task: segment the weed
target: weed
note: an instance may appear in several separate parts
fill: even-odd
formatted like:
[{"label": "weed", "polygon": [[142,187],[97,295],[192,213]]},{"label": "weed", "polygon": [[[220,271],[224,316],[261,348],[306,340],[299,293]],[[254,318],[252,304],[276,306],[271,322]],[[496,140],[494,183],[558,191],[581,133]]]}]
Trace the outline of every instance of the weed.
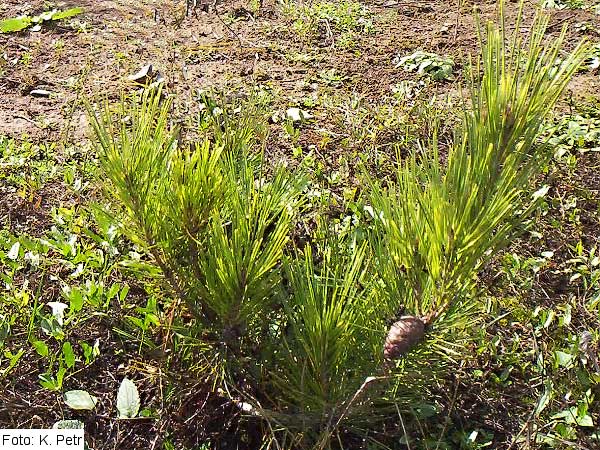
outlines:
[{"label": "weed", "polygon": [[83,12],[83,8],[75,7],[63,11],[56,9],[44,12],[37,16],[22,16],[6,19],[0,21],[0,32],[4,33],[8,33],[21,31],[31,26],[33,31],[39,31],[43,24],[66,19],[77,16]]},{"label": "weed", "polygon": [[574,151],[581,154],[591,151],[599,151],[600,149],[597,145],[600,138],[600,116],[592,110],[589,114],[584,115],[576,114],[571,116],[567,115],[560,118],[557,124],[550,128],[552,135],[549,142],[556,148],[555,157],[560,158],[570,154]]},{"label": "weed", "polygon": [[342,48],[354,48],[356,36],[361,33],[370,33],[374,31],[371,11],[365,6],[358,2],[351,1],[331,2],[324,1],[300,6],[294,1],[287,0],[280,3],[284,15],[292,21],[292,29],[301,36],[313,40],[318,38],[328,40]]},{"label": "weed", "polygon": [[330,69],[324,70],[319,73],[319,79],[324,83],[331,86],[338,87],[348,78],[338,73],[334,67]]},{"label": "weed", "polygon": [[400,69],[400,67],[409,72],[413,72],[415,71],[419,74],[425,74],[429,76],[434,80],[450,80],[454,78],[453,73],[454,63],[452,59],[446,57],[442,57],[436,54],[420,51],[413,52],[413,54],[396,58],[396,67]]},{"label": "weed", "polygon": [[543,8],[564,9],[582,9],[586,7],[586,2],[583,0],[542,0],[541,4]]}]

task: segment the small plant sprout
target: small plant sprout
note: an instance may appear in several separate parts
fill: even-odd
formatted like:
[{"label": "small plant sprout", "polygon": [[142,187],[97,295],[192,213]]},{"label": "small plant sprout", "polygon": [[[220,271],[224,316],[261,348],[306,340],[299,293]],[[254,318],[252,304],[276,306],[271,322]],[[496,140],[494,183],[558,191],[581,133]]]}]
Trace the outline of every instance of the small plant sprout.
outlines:
[{"label": "small plant sprout", "polygon": [[39,31],[43,24],[66,19],[76,16],[83,13],[83,9],[79,7],[76,7],[65,10],[52,9],[54,10],[44,12],[36,16],[22,16],[6,19],[0,21],[0,33],[6,33],[19,32],[31,26],[31,31]]},{"label": "small plant sprout", "polygon": [[440,56],[436,54],[416,50],[413,54],[396,58],[396,68],[402,68],[408,72],[416,72],[420,75],[426,75],[437,81],[450,80],[454,78],[453,74],[454,64],[453,60],[449,58]]},{"label": "small plant sprout", "polygon": [[134,382],[127,378],[124,378],[121,383],[117,395],[117,405],[118,415],[120,419],[126,419],[135,418],[139,412],[140,404],[140,397],[136,386]]}]

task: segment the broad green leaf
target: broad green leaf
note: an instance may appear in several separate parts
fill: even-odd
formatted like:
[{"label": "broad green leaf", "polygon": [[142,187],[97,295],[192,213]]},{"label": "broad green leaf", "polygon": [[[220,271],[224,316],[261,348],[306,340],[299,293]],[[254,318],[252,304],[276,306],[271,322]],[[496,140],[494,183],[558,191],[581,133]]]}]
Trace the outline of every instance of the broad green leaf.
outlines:
[{"label": "broad green leaf", "polygon": [[54,13],[51,18],[53,20],[59,20],[76,16],[84,12],[83,8],[79,7],[74,7],[76,8],[71,8],[63,11],[59,11]]},{"label": "broad green leaf", "polygon": [[118,293],[120,288],[120,284],[116,283],[114,284],[113,284],[109,290],[106,295],[107,300],[112,300]]},{"label": "broad green leaf", "polygon": [[4,33],[15,32],[21,31],[26,28],[31,24],[31,17],[25,16],[20,16],[18,17],[12,18],[0,21],[0,32]]},{"label": "broad green leaf", "polygon": [[41,386],[49,390],[57,390],[58,388],[56,379],[49,373],[38,374],[38,378]]},{"label": "broad green leaf", "polygon": [[77,410],[92,410],[95,406],[97,402],[97,398],[91,395],[87,391],[81,390],[72,390],[65,393],[64,396],[65,403],[71,408]]},{"label": "broad green leaf", "polygon": [[555,355],[558,365],[562,367],[566,367],[570,365],[573,360],[574,356],[571,354],[565,352],[559,351],[555,351]]},{"label": "broad green leaf", "polygon": [[63,344],[62,350],[64,358],[65,364],[66,364],[68,368],[72,368],[75,364],[75,355],[73,349],[71,345],[67,340]]},{"label": "broad green leaf", "polygon": [[133,382],[127,378],[124,378],[119,388],[117,396],[117,407],[119,415],[119,418],[133,418],[137,416],[140,406],[140,400],[137,388]]},{"label": "broad green leaf", "polygon": [[546,381],[544,393],[540,397],[536,406],[534,414],[537,418],[549,403],[552,397],[553,389],[553,383],[550,381]]},{"label": "broad green leaf", "polygon": [[125,284],[123,288],[121,290],[119,294],[119,298],[120,302],[123,302],[127,295],[129,291],[129,285]]},{"label": "broad green leaf", "polygon": [[49,353],[49,350],[47,345],[42,341],[37,340],[39,341],[33,341],[32,344],[39,355],[43,357],[47,357]]},{"label": "broad green leaf", "polygon": [[68,289],[64,291],[66,297],[69,301],[69,307],[70,311],[74,313],[79,311],[82,309],[84,302],[84,297],[82,292],[80,288],[75,287],[75,288]]},{"label": "broad green leaf", "polygon": [[53,316],[49,318],[43,318],[40,322],[40,326],[42,330],[45,334],[53,336],[55,339],[60,340],[64,339],[64,333],[61,326],[58,322],[56,318]]},{"label": "broad green leaf", "polygon": [[574,406],[566,410],[560,412],[550,417],[555,420],[558,419],[562,419],[568,424],[580,426],[585,427],[593,427],[594,425],[592,417],[587,414],[583,415],[578,415],[578,407]]}]

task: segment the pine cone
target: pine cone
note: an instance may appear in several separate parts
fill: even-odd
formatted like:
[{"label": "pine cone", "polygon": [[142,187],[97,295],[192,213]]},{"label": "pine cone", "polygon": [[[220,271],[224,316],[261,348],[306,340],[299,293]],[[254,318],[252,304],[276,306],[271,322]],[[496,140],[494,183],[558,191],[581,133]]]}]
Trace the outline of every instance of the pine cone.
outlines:
[{"label": "pine cone", "polygon": [[425,324],[423,320],[414,316],[402,316],[399,320],[392,325],[389,330],[385,341],[384,350],[384,357],[387,359],[397,359],[414,347],[423,338],[425,331]]}]

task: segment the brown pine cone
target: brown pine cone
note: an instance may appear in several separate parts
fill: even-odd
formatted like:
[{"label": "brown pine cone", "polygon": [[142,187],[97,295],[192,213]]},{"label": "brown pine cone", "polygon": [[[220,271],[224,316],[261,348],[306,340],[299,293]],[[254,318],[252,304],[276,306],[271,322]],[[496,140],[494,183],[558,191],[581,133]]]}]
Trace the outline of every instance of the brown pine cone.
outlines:
[{"label": "brown pine cone", "polygon": [[423,320],[414,316],[402,316],[399,320],[392,325],[389,330],[385,341],[384,350],[384,357],[387,359],[397,359],[414,347],[423,338],[425,331],[425,324]]}]

